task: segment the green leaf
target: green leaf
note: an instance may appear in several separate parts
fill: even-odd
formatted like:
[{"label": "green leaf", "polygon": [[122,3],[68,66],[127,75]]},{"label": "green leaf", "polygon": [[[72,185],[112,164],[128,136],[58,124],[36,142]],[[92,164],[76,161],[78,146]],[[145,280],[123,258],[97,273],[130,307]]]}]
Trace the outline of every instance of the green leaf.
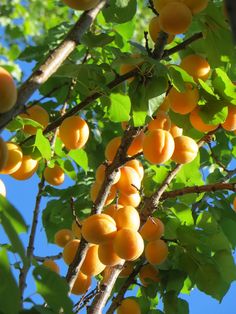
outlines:
[{"label": "green leaf", "polygon": [[47,159],[45,160],[50,160],[51,158],[51,148],[49,140],[43,135],[43,131],[40,129],[38,129],[36,135],[35,142],[35,146],[37,147],[41,154],[43,158]]},{"label": "green leaf", "polygon": [[127,22],[133,18],[136,12],[137,8],[137,1],[135,0],[112,0],[109,2],[109,6],[108,6],[104,9],[103,10],[103,14],[107,23],[113,22],[119,24]]},{"label": "green leaf", "polygon": [[75,150],[70,150],[69,154],[67,155],[69,156],[80,166],[86,171],[88,170],[88,160],[87,153],[82,149],[77,149]]},{"label": "green leaf", "polygon": [[189,309],[188,304],[185,300],[178,298],[176,294],[173,292],[172,292],[165,293],[163,299],[165,314],[187,314],[189,313]]},{"label": "green leaf", "polygon": [[221,69],[219,68],[215,68],[214,71],[212,75],[213,77],[212,83],[215,89],[222,98],[227,100],[230,103],[234,105],[236,105],[236,87],[225,72]]},{"label": "green leaf", "polygon": [[110,100],[110,104],[108,108],[108,116],[110,120],[114,122],[118,122],[129,121],[130,117],[131,102],[129,97],[125,95],[119,94],[112,94],[109,96]]},{"label": "green leaf", "polygon": [[195,85],[196,84],[192,76],[190,75],[184,70],[180,67],[176,65],[171,65],[169,68],[169,73],[172,85],[173,85],[175,89],[176,89],[180,92],[185,92],[186,87],[186,83],[190,83],[193,85]]},{"label": "green leaf", "polygon": [[230,284],[232,281],[236,280],[236,267],[233,256],[232,256],[231,252],[224,250],[220,251],[217,251],[214,256],[213,259],[217,266],[223,280],[228,283]]},{"label": "green leaf", "polygon": [[68,295],[69,287],[65,280],[57,274],[48,269],[43,266],[39,266],[34,269],[33,274],[35,280],[37,291],[44,299],[51,308],[58,314],[61,310],[68,314],[73,314],[72,307],[72,302]]},{"label": "green leaf", "polygon": [[97,35],[91,32],[87,32],[83,37],[81,42],[86,46],[89,48],[92,48],[105,46],[110,43],[114,40],[115,36],[110,36],[105,33],[100,33],[102,34]]},{"label": "green leaf", "polygon": [[190,208],[184,204],[179,203],[174,207],[170,208],[179,219],[180,220],[182,224],[187,225],[193,225],[194,221],[193,220],[192,212],[191,208]]}]

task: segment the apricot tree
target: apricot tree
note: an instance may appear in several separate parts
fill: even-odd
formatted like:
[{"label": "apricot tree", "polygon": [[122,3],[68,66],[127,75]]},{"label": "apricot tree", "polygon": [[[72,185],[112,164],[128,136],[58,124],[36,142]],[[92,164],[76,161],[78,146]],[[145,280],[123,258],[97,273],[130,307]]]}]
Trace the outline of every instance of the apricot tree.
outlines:
[{"label": "apricot tree", "polygon": [[[236,9],[233,1],[211,0],[101,0],[9,1],[3,0],[0,30],[4,36],[1,50],[0,85],[0,128],[3,132],[0,141],[0,220],[7,243],[0,243],[0,312],[4,314],[29,313],[86,313],[91,314],[116,313],[189,314],[188,303],[179,295],[197,289],[221,301],[236,278],[236,268],[232,253],[236,246],[236,197],[235,139],[236,129],[236,54],[234,42]],[[26,226],[24,209],[14,207],[9,200],[3,179],[10,175],[15,181],[32,180],[32,189],[38,189],[30,225]],[[58,247],[58,254],[46,256],[37,234],[41,224],[48,241]],[[25,69],[32,72],[25,80]],[[26,295],[26,287],[30,288],[31,296]],[[163,310],[158,303],[160,297],[163,302]],[[33,175],[39,183],[34,187]],[[22,242],[22,234],[28,238]],[[70,183],[63,183],[69,177]]]}]

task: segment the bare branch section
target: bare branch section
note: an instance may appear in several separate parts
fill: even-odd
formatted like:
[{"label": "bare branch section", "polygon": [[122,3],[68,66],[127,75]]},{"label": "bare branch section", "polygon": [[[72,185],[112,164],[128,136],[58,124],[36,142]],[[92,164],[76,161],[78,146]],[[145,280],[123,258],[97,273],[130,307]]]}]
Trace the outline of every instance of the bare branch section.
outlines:
[{"label": "bare branch section", "polygon": [[56,255],[46,256],[45,257],[37,256],[34,255],[33,257],[36,261],[40,262],[44,262],[44,261],[49,259],[52,260],[57,260],[62,258],[62,254],[61,252]]},{"label": "bare branch section", "polygon": [[0,129],[2,129],[15,117],[21,112],[25,104],[39,87],[49,79],[57,70],[73,51],[80,42],[82,37],[90,27],[94,21],[97,15],[107,2],[107,0],[101,0],[97,6],[93,9],[89,11],[84,12],[74,26],[60,45],[56,49],[51,52],[43,64],[23,83],[18,92],[18,97],[17,102],[13,109],[6,113],[0,115]]}]

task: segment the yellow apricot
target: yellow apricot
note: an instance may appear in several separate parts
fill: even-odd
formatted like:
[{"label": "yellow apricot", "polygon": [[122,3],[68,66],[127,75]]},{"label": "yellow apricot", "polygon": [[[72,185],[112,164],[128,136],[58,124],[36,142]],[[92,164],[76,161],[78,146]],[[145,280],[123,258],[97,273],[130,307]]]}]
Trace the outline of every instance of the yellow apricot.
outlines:
[{"label": "yellow apricot", "polygon": [[180,128],[172,122],[171,121],[171,126],[170,130],[169,130],[173,138],[183,135],[183,130],[184,129]]},{"label": "yellow apricot", "polygon": [[17,91],[16,86],[13,79],[11,75],[8,71],[1,67],[0,68],[0,113],[4,113],[7,112],[13,108],[16,102],[17,98]]},{"label": "yellow apricot", "polygon": [[124,278],[129,277],[129,276],[132,272],[134,269],[134,263],[132,262],[127,261],[124,265],[121,272],[120,271],[119,277]]},{"label": "yellow apricot", "polygon": [[[149,33],[151,38],[154,43],[156,43],[159,33],[162,31],[160,25],[159,16],[156,16],[152,18],[149,24]],[[172,42],[174,38],[174,35],[170,35],[170,34],[168,35],[167,44],[168,44]]]},{"label": "yellow apricot", "polygon": [[133,168],[138,174],[140,178],[140,180],[142,180],[144,175],[144,169],[142,164],[139,160],[135,159],[133,159],[125,163],[125,167],[126,166]]},{"label": "yellow apricot", "polygon": [[179,136],[174,139],[175,141],[175,149],[171,159],[177,163],[182,164],[184,164],[189,163],[195,159],[198,153],[198,146],[196,142],[192,138],[185,136]]},{"label": "yellow apricot", "polygon": [[144,133],[142,130],[133,140],[130,145],[127,151],[127,155],[132,156],[133,156],[141,152],[142,152],[143,148],[143,145]]},{"label": "yellow apricot", "polygon": [[80,242],[81,241],[77,239],[73,239],[65,245],[63,252],[63,258],[66,264],[69,265],[72,263],[75,257],[77,251],[79,247]]},{"label": "yellow apricot", "polygon": [[145,256],[148,262],[153,265],[158,265],[163,263],[166,259],[168,255],[168,247],[166,243],[162,240],[158,239],[158,240],[148,242],[146,245],[145,250]]},{"label": "yellow apricot", "polygon": [[153,0],[154,7],[159,14],[160,12],[164,7],[167,3],[172,2],[177,0]]},{"label": "yellow apricot", "polygon": [[[38,105],[35,105],[27,109],[25,114],[23,114],[19,115],[23,118],[28,118],[37,122],[43,126],[43,128],[44,130],[47,126],[49,122],[49,116],[47,111],[42,107]],[[37,127],[34,127],[30,125],[24,125],[23,129],[24,131],[25,132],[32,135],[36,134],[37,130]]]},{"label": "yellow apricot", "polygon": [[58,266],[54,260],[50,259],[46,259],[43,263],[44,266],[55,272],[59,274],[60,272],[59,266]]},{"label": "yellow apricot", "polygon": [[[92,202],[94,203],[96,200],[101,187],[101,185],[97,182],[95,181],[91,187],[90,194]],[[105,206],[109,205],[114,199],[116,196],[116,192],[117,190],[115,185],[114,184],[111,188],[107,198],[104,205]]]},{"label": "yellow apricot", "polygon": [[143,252],[144,248],[144,244],[143,240],[141,236],[137,231],[130,229],[122,229],[116,232],[113,244],[115,253],[121,258],[127,260],[131,261],[135,260],[140,257],[140,256]]},{"label": "yellow apricot", "polygon": [[117,314],[141,314],[141,310],[139,305],[134,299],[128,298],[127,299],[123,299],[120,305],[117,309]]},{"label": "yellow apricot", "polygon": [[55,235],[54,236],[54,243],[57,245],[61,247],[66,247],[64,246],[74,238],[71,230],[67,229],[62,229],[58,231],[57,231]]},{"label": "yellow apricot", "polygon": [[186,85],[186,90],[183,92],[178,92],[175,88],[171,88],[171,89],[168,95],[168,98],[170,102],[170,106],[171,110],[177,113],[182,114],[184,115],[190,113],[197,106],[199,98],[199,94],[198,89],[193,87],[190,85]]},{"label": "yellow apricot", "polygon": [[124,194],[131,194],[138,193],[136,192],[140,189],[141,183],[141,181],[139,176],[137,172],[132,168],[127,166],[123,166],[120,170],[121,171],[121,175],[120,179],[116,185],[118,190],[119,190]]},{"label": "yellow apricot", "polygon": [[218,125],[214,125],[206,124],[201,117],[199,113],[200,113],[200,108],[198,107],[196,107],[190,114],[189,118],[192,125],[195,129],[201,132],[208,132],[214,130],[218,127]]},{"label": "yellow apricot", "polygon": [[38,168],[38,161],[34,159],[29,155],[24,155],[22,159],[22,162],[19,169],[11,174],[11,178],[12,177],[17,180],[26,180],[32,177],[37,170]]},{"label": "yellow apricot", "polygon": [[83,222],[81,231],[83,236],[88,242],[98,244],[104,241],[111,239],[114,235],[117,229],[116,224],[113,218],[111,216],[101,213],[103,214],[95,214],[86,218]]},{"label": "yellow apricot", "polygon": [[92,282],[92,281],[91,277],[84,274],[80,271],[77,276],[72,289],[71,292],[72,294],[76,295],[85,294],[90,287]]},{"label": "yellow apricot", "polygon": [[119,135],[118,137],[114,137],[107,145],[105,151],[105,156],[107,160],[112,161],[113,161],[114,158],[121,143],[121,138]]},{"label": "yellow apricot", "polygon": [[59,127],[60,137],[63,143],[68,150],[73,149],[78,149],[83,148],[87,141],[89,137],[89,128],[85,120],[84,120],[78,116],[72,116],[67,118],[66,118]]},{"label": "yellow apricot", "polygon": [[157,115],[156,115],[155,119],[151,120],[148,124],[148,130],[151,131],[157,129],[161,129],[169,131],[171,126],[171,121],[169,117],[166,113],[167,112],[162,111],[158,111]]},{"label": "yellow apricot", "polygon": [[81,1],[75,0],[62,0],[66,5],[75,10],[79,10],[86,11],[94,8],[99,2],[99,0],[79,0]]},{"label": "yellow apricot", "polygon": [[23,154],[21,148],[17,144],[9,142],[6,142],[7,150],[8,151],[7,155],[8,155],[6,163],[0,173],[5,174],[11,174],[17,171],[20,167],[22,162],[23,156]]},{"label": "yellow apricot", "polygon": [[5,167],[8,157],[8,149],[6,144],[4,140],[0,137],[0,171]]},{"label": "yellow apricot", "polygon": [[81,239],[81,229],[78,225],[75,220],[72,222],[72,224],[71,228],[73,236],[78,239]]},{"label": "yellow apricot", "polygon": [[113,246],[113,239],[100,243],[99,245],[98,252],[98,256],[101,262],[106,265],[110,266],[114,266],[118,264],[123,261],[115,252]]},{"label": "yellow apricot", "polygon": [[180,64],[180,67],[186,71],[190,75],[194,78],[195,82],[196,81],[199,79],[206,80],[209,78],[211,69],[209,64],[206,59],[198,55],[192,54],[183,58]]},{"label": "yellow apricot", "polygon": [[138,192],[137,193],[131,194],[126,194],[120,193],[119,198],[119,204],[125,206],[131,206],[136,207],[140,204],[141,200],[141,198]]},{"label": "yellow apricot", "polygon": [[56,164],[55,164],[53,168],[51,168],[47,166],[44,171],[44,177],[47,182],[52,185],[55,186],[61,185],[64,182],[65,176],[64,172],[62,168]]},{"label": "yellow apricot", "polygon": [[188,6],[192,13],[192,14],[196,14],[204,10],[208,5],[208,0],[183,0],[184,3]]},{"label": "yellow apricot", "polygon": [[81,271],[88,276],[95,276],[99,274],[105,269],[105,265],[101,262],[98,256],[98,250],[99,246],[97,245],[93,245],[91,246],[90,246],[86,254],[86,256],[83,263],[81,267]]},{"label": "yellow apricot", "polygon": [[[100,184],[102,184],[104,180],[105,176],[106,165],[102,164],[97,168],[96,173],[96,181]],[[120,177],[120,170],[118,169],[115,175],[115,177],[113,183],[114,184],[115,184],[119,181]]]},{"label": "yellow apricot", "polygon": [[155,267],[149,264],[146,264],[140,269],[139,276],[141,282],[144,287],[146,287],[150,284],[155,282],[155,283],[160,281],[159,272]]},{"label": "yellow apricot", "polygon": [[164,233],[164,225],[161,220],[155,217],[148,217],[147,221],[145,223],[141,228],[140,231],[139,231],[144,240],[151,241],[153,241],[159,239]]},{"label": "yellow apricot", "polygon": [[164,6],[160,12],[159,19],[161,29],[165,32],[169,34],[173,34],[175,35],[185,33],[188,29],[192,21],[192,14],[189,8],[183,3],[175,1],[171,1]]},{"label": "yellow apricot", "polygon": [[123,207],[122,205],[118,204],[112,204],[110,205],[103,210],[103,213],[110,216],[114,219],[115,212],[120,208]]},{"label": "yellow apricot", "polygon": [[222,127],[226,130],[228,131],[232,131],[236,130],[236,108],[233,106],[229,106],[228,109],[228,114],[226,119],[224,123],[222,123]]},{"label": "yellow apricot", "polygon": [[174,140],[171,134],[167,131],[160,129],[156,129],[158,130],[149,131],[145,137],[144,139],[143,148],[144,158],[149,162],[153,164],[160,164],[164,163],[170,159],[174,151]]},{"label": "yellow apricot", "polygon": [[116,223],[117,229],[118,230],[122,229],[123,228],[135,230],[137,231],[139,229],[140,223],[140,217],[138,212],[134,207],[130,206],[126,206],[119,208],[114,214],[114,219]]},{"label": "yellow apricot", "polygon": [[5,185],[1,179],[0,182],[0,194],[5,197],[6,197],[6,189]]}]

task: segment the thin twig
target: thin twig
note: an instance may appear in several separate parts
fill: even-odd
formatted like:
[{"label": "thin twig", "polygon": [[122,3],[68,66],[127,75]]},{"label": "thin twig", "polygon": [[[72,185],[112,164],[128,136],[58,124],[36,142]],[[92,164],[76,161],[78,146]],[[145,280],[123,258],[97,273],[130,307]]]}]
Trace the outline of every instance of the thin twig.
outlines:
[{"label": "thin twig", "polygon": [[49,259],[52,260],[57,260],[62,258],[62,253],[58,253],[57,255],[47,256],[44,257],[38,256],[33,255],[33,258],[39,262],[44,262],[44,261]]}]

